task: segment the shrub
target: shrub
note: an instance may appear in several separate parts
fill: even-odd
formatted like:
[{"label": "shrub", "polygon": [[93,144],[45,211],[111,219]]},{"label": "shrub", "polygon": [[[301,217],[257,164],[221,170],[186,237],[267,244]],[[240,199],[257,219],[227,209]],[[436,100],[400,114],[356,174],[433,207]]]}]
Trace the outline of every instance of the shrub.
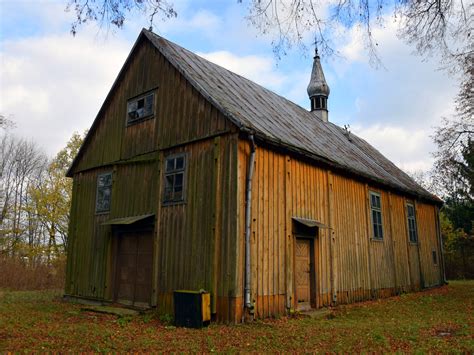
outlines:
[{"label": "shrub", "polygon": [[60,289],[64,288],[65,274],[65,257],[60,257],[49,263],[45,262],[31,264],[27,259],[21,259],[12,257],[0,256],[0,288],[15,290],[33,290],[56,289]]}]

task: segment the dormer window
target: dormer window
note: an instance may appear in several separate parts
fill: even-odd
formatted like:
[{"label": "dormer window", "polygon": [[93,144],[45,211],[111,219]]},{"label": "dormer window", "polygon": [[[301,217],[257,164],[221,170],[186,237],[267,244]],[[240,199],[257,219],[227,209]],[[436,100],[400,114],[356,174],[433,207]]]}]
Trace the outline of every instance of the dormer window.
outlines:
[{"label": "dormer window", "polygon": [[137,97],[132,99],[128,100],[127,105],[127,124],[130,125],[148,118],[151,118],[154,114],[154,93],[152,92]]}]

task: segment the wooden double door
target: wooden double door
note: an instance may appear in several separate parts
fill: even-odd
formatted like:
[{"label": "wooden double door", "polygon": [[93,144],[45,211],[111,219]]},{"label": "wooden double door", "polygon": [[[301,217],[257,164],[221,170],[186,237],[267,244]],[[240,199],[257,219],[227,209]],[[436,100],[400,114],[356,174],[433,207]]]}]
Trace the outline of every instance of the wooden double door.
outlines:
[{"label": "wooden double door", "polygon": [[117,233],[117,241],[115,275],[115,301],[122,304],[131,305],[138,307],[146,307],[150,306],[152,293],[152,276],[153,254],[153,234],[151,230],[145,231],[129,231]]},{"label": "wooden double door", "polygon": [[316,295],[315,284],[314,239],[295,237],[295,289],[297,305],[297,309],[301,311],[308,310],[315,306],[315,301]]}]

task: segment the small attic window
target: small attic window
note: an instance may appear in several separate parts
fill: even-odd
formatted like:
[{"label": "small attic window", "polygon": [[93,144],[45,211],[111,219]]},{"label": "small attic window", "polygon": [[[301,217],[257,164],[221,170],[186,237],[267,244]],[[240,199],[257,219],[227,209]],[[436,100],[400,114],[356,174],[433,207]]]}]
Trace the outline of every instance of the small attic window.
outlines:
[{"label": "small attic window", "polygon": [[154,96],[155,98],[154,91],[137,97],[132,99],[128,100],[127,105],[127,125],[133,124],[141,121],[145,119],[150,118],[154,115]]}]

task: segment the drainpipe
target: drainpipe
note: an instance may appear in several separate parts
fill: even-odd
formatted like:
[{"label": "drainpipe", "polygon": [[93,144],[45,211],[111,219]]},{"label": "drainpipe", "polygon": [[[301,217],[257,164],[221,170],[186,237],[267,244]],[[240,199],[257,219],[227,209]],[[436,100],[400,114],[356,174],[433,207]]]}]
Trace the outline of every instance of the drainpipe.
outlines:
[{"label": "drainpipe", "polygon": [[245,296],[245,306],[248,310],[253,311],[253,305],[251,301],[251,246],[250,242],[251,226],[251,212],[252,184],[252,180],[254,169],[256,147],[254,139],[254,134],[250,132],[249,139],[251,144],[251,148],[247,173],[246,184],[246,193],[245,228],[245,286],[244,290]]}]

